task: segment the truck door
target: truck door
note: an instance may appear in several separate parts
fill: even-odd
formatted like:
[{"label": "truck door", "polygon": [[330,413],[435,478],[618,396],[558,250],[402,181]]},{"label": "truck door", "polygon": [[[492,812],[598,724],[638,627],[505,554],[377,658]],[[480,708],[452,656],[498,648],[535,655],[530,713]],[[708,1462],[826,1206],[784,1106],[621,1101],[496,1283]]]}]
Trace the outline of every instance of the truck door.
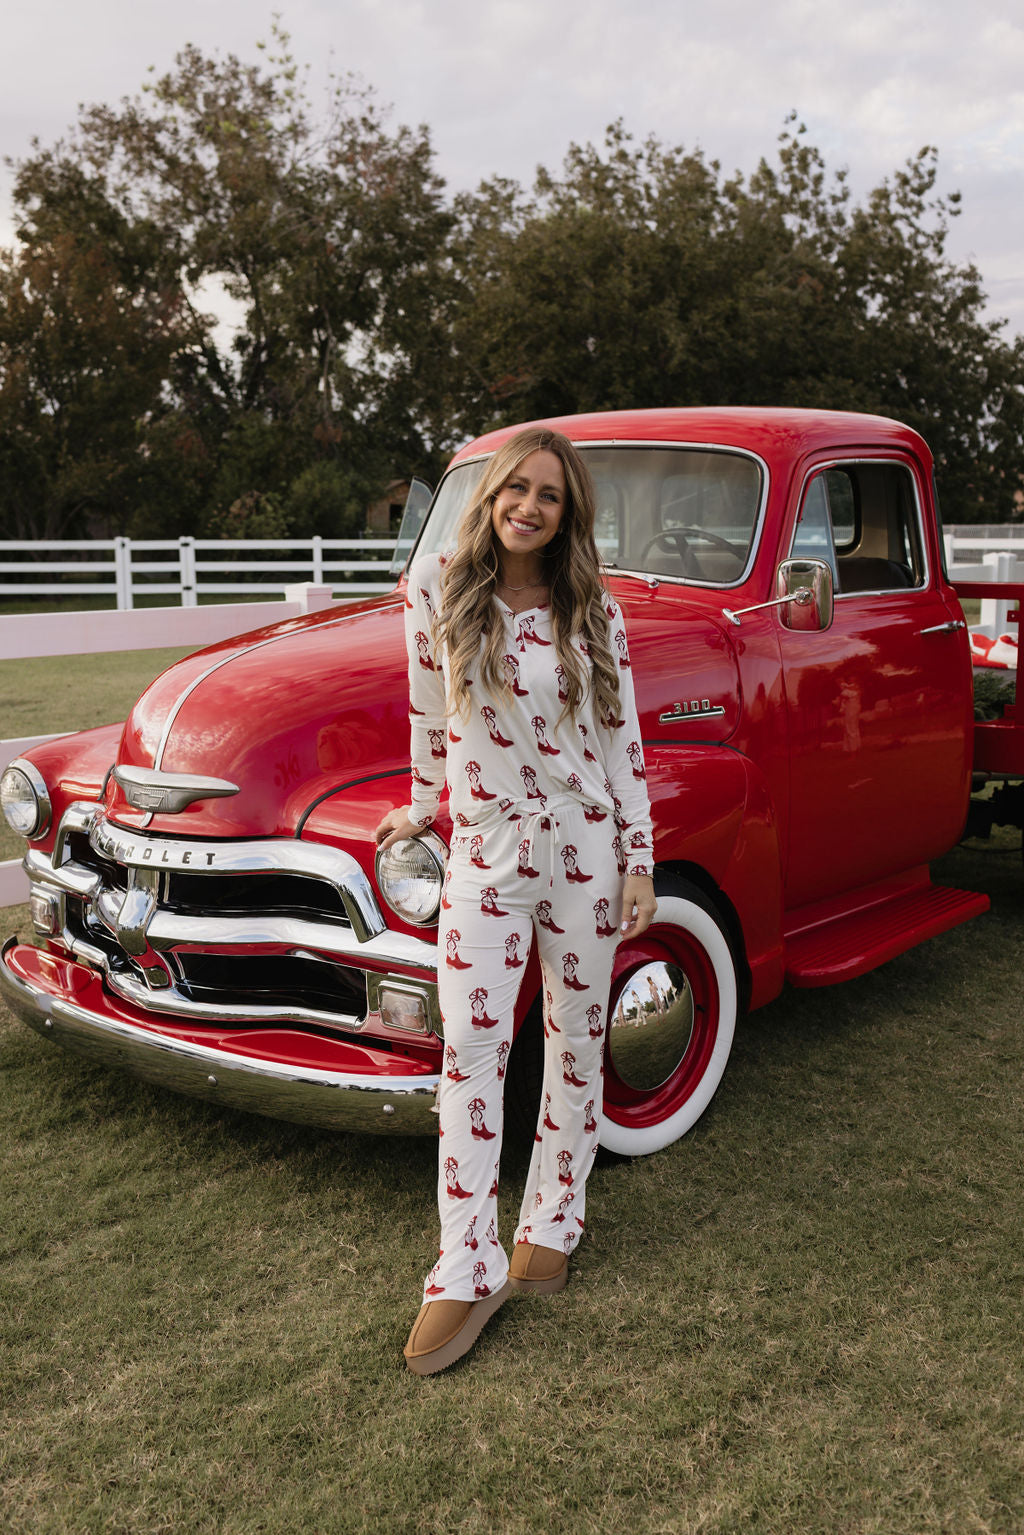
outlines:
[{"label": "truck door", "polygon": [[969,788],[969,662],[965,668],[965,638],[958,610],[947,606],[922,521],[923,498],[916,467],[893,459],[860,458],[816,465],[809,471],[802,487],[790,554],[828,559],[833,569],[836,590],[834,621],[829,631],[807,634],[778,626],[791,738],[791,782],[786,904],[790,908],[840,893],[928,861],[954,844],[961,833]]}]

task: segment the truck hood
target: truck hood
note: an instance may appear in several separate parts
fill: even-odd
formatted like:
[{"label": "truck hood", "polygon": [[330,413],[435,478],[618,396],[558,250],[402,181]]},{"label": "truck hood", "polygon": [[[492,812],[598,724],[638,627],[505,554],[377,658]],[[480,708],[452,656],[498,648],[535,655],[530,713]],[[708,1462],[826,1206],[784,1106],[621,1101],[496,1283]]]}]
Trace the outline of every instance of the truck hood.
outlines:
[{"label": "truck hood", "polygon": [[240,787],[232,797],[198,801],[181,813],[149,817],[131,807],[112,778],[108,787],[107,813],[122,826],[145,826],[168,835],[219,837],[294,836],[303,814],[314,801],[351,780],[409,767],[408,692],[401,595],[391,595],[304,617],[235,638],[184,659],[157,678],[136,703],[123,729],[118,763],[223,779]]},{"label": "truck hood", "polygon": [[[107,786],[106,811],[117,823],[171,835],[220,838],[294,836],[312,805],[354,782],[409,771],[408,687],[401,593],[311,615],[237,638],[190,656],[162,674],[138,700],[124,728],[117,761],[122,764],[226,780],[240,788],[235,796],[197,801],[180,814],[149,815],[130,806],[113,778]],[[616,594],[625,610],[642,733],[646,743],[718,743],[736,730],[741,704],[736,656],[726,628],[677,587],[652,596],[624,585]],[[408,784],[395,782],[397,803],[408,794]]]}]

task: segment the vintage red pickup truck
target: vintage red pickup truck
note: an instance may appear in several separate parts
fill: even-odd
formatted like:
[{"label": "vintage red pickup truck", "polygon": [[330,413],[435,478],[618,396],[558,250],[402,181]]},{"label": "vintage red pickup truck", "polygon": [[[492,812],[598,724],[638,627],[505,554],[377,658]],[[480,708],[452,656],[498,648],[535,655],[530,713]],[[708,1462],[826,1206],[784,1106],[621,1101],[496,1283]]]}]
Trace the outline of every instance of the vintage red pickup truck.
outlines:
[{"label": "vintage red pickup truck", "polygon": [[[605,1146],[629,1155],[661,1148],[691,1128],[710,1100],[727,1065],[737,1012],[766,1004],[784,985],[823,986],[857,975],[985,910],[984,896],[932,885],[928,864],[962,837],[974,775],[1007,781],[1000,818],[1020,823],[1024,731],[1011,710],[991,724],[975,725],[968,632],[944,563],[929,449],[899,422],[864,415],[768,409],[665,409],[597,414],[554,421],[585,453],[598,489],[598,537],[611,590],[627,617],[655,828],[659,914],[646,935],[618,949],[607,1032]],[[1,792],[7,818],[26,838],[35,944],[9,939],[2,952],[0,987],[10,1007],[45,1038],[168,1087],[260,1113],[325,1126],[397,1133],[429,1132],[445,1050],[435,991],[435,923],[449,824],[376,860],[373,830],[388,809],[409,801],[408,697],[401,580],[393,594],[332,608],[216,645],[170,667],[139,699],[126,723],[55,740],[8,767]],[[417,553],[447,548],[482,461],[507,434],[500,430],[465,447],[448,467],[418,537]],[[509,1075],[528,1074],[538,975],[526,967]]]}]

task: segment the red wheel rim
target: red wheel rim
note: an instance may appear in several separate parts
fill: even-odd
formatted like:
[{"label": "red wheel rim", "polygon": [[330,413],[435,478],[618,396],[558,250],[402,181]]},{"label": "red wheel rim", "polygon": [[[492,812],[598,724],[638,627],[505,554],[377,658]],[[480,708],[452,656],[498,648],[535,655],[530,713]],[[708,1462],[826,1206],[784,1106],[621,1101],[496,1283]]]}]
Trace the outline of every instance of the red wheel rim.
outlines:
[{"label": "red wheel rim", "polygon": [[605,1040],[604,1114],[617,1125],[640,1129],[662,1122],[683,1108],[705,1075],[718,1037],[720,1010],[718,981],[713,964],[702,944],[690,934],[678,928],[652,924],[638,945],[621,945],[617,952],[611,983],[609,1018],[621,991],[632,975],[647,964],[660,962],[677,966],[685,973],[692,993],[694,1014],[690,1036],[680,1062],[665,1081],[651,1090],[637,1089],[619,1078],[609,1046],[610,1028]]}]

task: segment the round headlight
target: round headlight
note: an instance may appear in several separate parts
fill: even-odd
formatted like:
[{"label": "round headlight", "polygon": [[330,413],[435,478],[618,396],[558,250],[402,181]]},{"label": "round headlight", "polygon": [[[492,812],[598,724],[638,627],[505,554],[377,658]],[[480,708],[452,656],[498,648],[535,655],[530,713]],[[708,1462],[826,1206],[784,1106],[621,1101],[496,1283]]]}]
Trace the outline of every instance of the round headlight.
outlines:
[{"label": "round headlight", "polygon": [[402,840],[376,855],[375,871],[379,888],[389,906],[404,920],[415,925],[425,925],[431,922],[438,911],[447,850],[440,837],[427,831],[423,836]]},{"label": "round headlight", "polygon": [[25,759],[17,758],[8,765],[0,778],[0,807],[9,826],[25,839],[42,835],[50,824],[51,806],[45,782],[37,769]]}]

